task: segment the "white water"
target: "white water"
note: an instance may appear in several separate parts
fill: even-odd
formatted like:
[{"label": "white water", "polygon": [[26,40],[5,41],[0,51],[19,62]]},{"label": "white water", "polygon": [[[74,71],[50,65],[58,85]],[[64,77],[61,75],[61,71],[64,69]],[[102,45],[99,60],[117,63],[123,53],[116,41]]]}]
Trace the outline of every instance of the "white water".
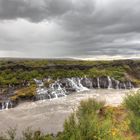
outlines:
[{"label": "white water", "polygon": [[122,101],[126,94],[130,90],[121,90],[109,89],[111,90],[103,89],[98,89],[96,91],[95,89],[91,90],[82,92],[74,93],[68,96],[60,98],[48,100],[39,101],[35,102],[29,102],[23,103],[18,106],[15,108],[0,112],[0,132],[5,131],[10,127],[17,127],[18,129],[18,134],[20,135],[22,130],[23,130],[29,126],[33,126],[31,127],[38,130],[38,128],[44,132],[50,132],[57,133],[57,132],[62,130],[64,121],[70,114],[74,110],[76,109],[79,104],[80,101],[83,100],[90,98],[95,98],[96,100],[105,101],[107,105],[111,105],[115,106],[119,105]]},{"label": "white water", "polygon": [[98,76],[97,80],[97,84],[99,90],[100,88],[100,80]]},{"label": "white water", "polygon": [[8,109],[10,105],[10,109],[12,106],[12,102],[9,100],[5,101],[3,101],[2,104],[2,106],[0,111],[4,110],[8,110]]},{"label": "white water", "polygon": [[108,89],[111,89],[112,87],[112,82],[110,77],[108,76],[107,75],[108,81]]},{"label": "white water", "polygon": [[73,88],[78,92],[84,91],[89,89],[87,88],[82,85],[80,80],[82,79],[78,78],[77,79],[75,78],[68,78],[68,80]]},{"label": "white water", "polygon": [[[133,86],[131,82],[124,82],[120,84],[120,82],[114,79],[107,76],[107,79],[103,79],[99,77],[97,79],[96,87],[93,87],[92,82],[92,80],[80,78],[65,78],[65,82],[64,83],[60,80],[59,79],[57,80],[53,83],[49,85],[49,88],[44,87],[44,83],[42,82],[45,80],[40,80],[34,79],[37,85],[36,94],[36,100],[42,100],[55,98],[62,97],[67,95],[67,93],[70,93],[70,90],[73,91],[79,92],[84,91],[88,91],[89,89],[87,87],[91,88],[97,88],[99,89],[104,86],[105,87],[109,89],[115,88],[118,89],[122,88],[125,89],[130,88],[128,89],[133,88]],[[10,100],[6,101],[4,101],[1,105],[1,106],[0,110],[4,110],[9,108],[9,106],[11,107],[12,105]],[[108,83],[105,83],[107,82],[103,80],[108,80]],[[112,84],[115,82],[115,85]],[[65,86],[62,85],[65,84]],[[83,86],[88,86],[86,87]],[[67,91],[66,89],[67,87]],[[86,81],[83,81],[84,80]]]}]

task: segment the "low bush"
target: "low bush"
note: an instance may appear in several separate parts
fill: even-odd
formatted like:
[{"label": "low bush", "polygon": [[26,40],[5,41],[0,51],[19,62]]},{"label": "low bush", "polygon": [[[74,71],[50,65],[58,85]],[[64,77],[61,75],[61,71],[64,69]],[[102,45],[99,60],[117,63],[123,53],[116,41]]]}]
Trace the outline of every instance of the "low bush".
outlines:
[{"label": "low bush", "polygon": [[63,133],[59,136],[59,140],[125,140],[125,138],[122,133],[122,130],[117,127],[113,121],[112,116],[106,115],[105,106],[104,108],[104,103],[95,101],[94,99],[90,99],[87,101],[82,101],[76,113],[74,113],[66,120],[64,125],[64,129]]},{"label": "low bush", "polygon": [[139,90],[135,93],[136,92],[132,92],[125,97],[127,98],[124,98],[124,104],[127,109],[132,112],[136,115],[140,116],[140,90]]},{"label": "low bush", "polygon": [[130,122],[130,127],[132,130],[133,131],[139,134],[140,134],[140,90],[139,90],[135,93],[136,92],[132,92],[130,95],[129,93],[125,99],[124,98],[124,103],[125,107],[129,110],[128,115],[129,118],[131,123]]}]

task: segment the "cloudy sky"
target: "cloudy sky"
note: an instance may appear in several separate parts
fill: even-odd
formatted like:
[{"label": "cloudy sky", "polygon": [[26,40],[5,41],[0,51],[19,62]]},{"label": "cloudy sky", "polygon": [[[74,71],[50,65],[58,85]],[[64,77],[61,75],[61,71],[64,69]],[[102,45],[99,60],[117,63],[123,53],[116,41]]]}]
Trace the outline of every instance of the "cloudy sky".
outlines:
[{"label": "cloudy sky", "polygon": [[140,0],[0,0],[0,57],[17,57],[50,58],[71,58],[94,59],[109,59],[132,58],[140,58]]}]

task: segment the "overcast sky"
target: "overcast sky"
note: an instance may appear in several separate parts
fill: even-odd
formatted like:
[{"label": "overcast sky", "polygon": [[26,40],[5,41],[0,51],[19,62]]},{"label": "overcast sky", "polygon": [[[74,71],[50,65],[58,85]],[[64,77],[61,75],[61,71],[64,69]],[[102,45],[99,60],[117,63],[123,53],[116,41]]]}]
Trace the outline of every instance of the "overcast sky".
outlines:
[{"label": "overcast sky", "polygon": [[94,59],[109,59],[132,58],[140,58],[140,0],[0,0],[0,57],[17,57],[60,58],[71,58]]}]

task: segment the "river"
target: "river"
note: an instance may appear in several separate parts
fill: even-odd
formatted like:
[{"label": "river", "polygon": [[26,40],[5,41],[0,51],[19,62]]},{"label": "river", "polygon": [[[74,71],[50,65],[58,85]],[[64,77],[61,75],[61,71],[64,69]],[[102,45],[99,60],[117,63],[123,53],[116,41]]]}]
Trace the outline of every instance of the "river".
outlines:
[{"label": "river", "polygon": [[4,110],[0,112],[0,132],[4,132],[10,127],[15,128],[13,127],[17,128],[18,134],[19,136],[23,130],[28,127],[30,127],[36,130],[37,129],[41,130],[43,132],[53,133],[55,134],[58,132],[63,130],[63,125],[64,121],[70,114],[73,110],[75,110],[81,100],[84,100],[90,98],[94,98],[101,101],[105,101],[106,104],[116,106],[121,104],[123,99],[125,96],[129,91],[130,90],[126,90],[106,89],[100,89],[94,90],[96,89],[92,90],[81,92],[71,94],[65,97],[64,97],[48,100],[39,101],[35,102],[26,102],[21,104],[14,108],[8,110]]}]

